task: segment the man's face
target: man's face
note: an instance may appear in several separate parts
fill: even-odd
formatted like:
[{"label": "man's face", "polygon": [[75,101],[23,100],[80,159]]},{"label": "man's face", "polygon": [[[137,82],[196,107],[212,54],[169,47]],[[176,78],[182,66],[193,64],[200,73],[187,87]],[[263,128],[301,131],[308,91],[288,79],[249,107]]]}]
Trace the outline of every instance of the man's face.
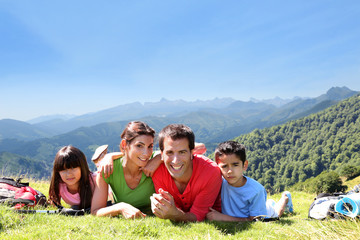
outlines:
[{"label": "man's face", "polygon": [[162,152],[162,158],[167,169],[170,174],[175,180],[180,181],[187,181],[191,179],[193,165],[192,164],[192,151],[190,151],[188,139],[184,138],[183,139],[173,140],[169,137],[165,137],[164,142],[164,148]]}]

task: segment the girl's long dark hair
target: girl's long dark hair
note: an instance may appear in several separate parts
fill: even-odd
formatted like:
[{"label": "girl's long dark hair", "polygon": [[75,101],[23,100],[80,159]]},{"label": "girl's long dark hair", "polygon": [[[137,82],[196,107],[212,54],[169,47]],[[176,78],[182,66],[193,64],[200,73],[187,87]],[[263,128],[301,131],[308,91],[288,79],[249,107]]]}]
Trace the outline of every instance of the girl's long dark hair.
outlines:
[{"label": "girl's long dark hair", "polygon": [[80,195],[80,203],[79,208],[82,209],[91,208],[92,192],[92,186],[94,186],[93,179],[87,163],[86,158],[83,152],[77,148],[72,146],[65,146],[59,150],[55,157],[54,161],[52,174],[50,186],[49,191],[49,199],[56,205],[60,205],[61,199],[59,189],[59,183],[63,182],[60,176],[59,172],[66,169],[80,167],[81,171],[81,177],[79,181],[79,187],[78,192]]}]

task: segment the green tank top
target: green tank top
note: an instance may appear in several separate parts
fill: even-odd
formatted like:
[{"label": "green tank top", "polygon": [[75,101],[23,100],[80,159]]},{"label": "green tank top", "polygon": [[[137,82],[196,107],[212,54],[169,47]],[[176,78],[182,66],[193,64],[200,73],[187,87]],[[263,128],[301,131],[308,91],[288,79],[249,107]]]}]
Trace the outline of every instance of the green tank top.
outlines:
[{"label": "green tank top", "polygon": [[112,190],[115,203],[124,202],[129,204],[137,208],[143,212],[147,214],[151,213],[150,204],[151,206],[150,197],[155,191],[153,182],[151,177],[147,177],[143,172],[140,182],[138,186],[134,189],[129,188],[125,180],[122,163],[122,158],[114,160],[113,164],[114,166],[113,175],[112,173],[108,179],[103,177],[105,181],[110,185]]}]

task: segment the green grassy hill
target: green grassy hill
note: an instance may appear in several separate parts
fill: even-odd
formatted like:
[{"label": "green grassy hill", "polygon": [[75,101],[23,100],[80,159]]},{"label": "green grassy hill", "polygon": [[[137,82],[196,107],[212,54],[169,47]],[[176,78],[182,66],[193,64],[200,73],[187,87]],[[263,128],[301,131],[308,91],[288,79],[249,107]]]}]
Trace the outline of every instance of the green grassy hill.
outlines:
[{"label": "green grassy hill", "polygon": [[[356,220],[349,220],[327,221],[309,220],[307,217],[309,207],[315,195],[301,192],[292,192],[295,213],[290,215],[285,215],[278,221],[268,222],[233,223],[211,222],[207,221],[199,223],[174,223],[168,220],[164,220],[153,217],[148,217],[144,219],[126,220],[120,217],[108,217],[100,218],[89,215],[75,217],[50,214],[20,214],[12,212],[7,206],[0,206],[0,239],[358,239],[360,232],[360,222]],[[47,195],[49,183],[44,181],[39,181],[31,180],[31,186],[41,191]],[[280,194],[276,194],[268,197],[276,200],[280,199]]]},{"label": "green grassy hill", "polygon": [[261,130],[255,130],[248,134],[238,136],[235,140],[245,145],[247,149],[249,164],[246,174],[262,183],[268,190],[275,191],[283,191],[284,189],[297,183],[318,175],[325,170],[329,170],[339,172],[346,166],[360,166],[360,96],[357,95],[339,103],[323,111],[298,120],[291,121],[285,124]]},{"label": "green grassy hill", "polygon": [[[48,176],[48,172],[51,172],[50,168],[47,168],[48,165],[42,162],[15,154],[6,152],[0,152],[0,170],[1,168],[0,175],[5,176],[13,175],[15,172],[19,176],[23,175],[28,176],[30,175],[37,179],[41,179]],[[23,166],[20,169],[19,166]]]}]

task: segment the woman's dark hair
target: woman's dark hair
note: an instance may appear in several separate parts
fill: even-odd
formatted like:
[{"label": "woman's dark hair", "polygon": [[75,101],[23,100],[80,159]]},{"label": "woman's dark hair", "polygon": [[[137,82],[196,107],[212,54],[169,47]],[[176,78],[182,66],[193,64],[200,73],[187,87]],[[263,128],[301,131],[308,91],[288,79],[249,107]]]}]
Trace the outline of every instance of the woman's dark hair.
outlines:
[{"label": "woman's dark hair", "polygon": [[182,124],[170,124],[162,129],[159,134],[159,146],[161,151],[165,150],[164,149],[164,141],[165,137],[170,137],[172,140],[187,139],[189,143],[189,150],[193,150],[195,146],[195,136],[193,132],[190,127],[187,126]]},{"label": "woman's dark hair", "polygon": [[131,121],[133,122],[129,122],[124,130],[121,135],[121,139],[124,139],[128,142],[126,143],[131,143],[135,138],[141,135],[146,135],[150,136],[154,138],[155,137],[155,133],[154,129],[150,127],[145,123],[141,121]]},{"label": "woman's dark hair", "polygon": [[59,205],[61,200],[59,189],[59,183],[63,183],[59,172],[66,169],[80,167],[81,171],[81,177],[79,181],[79,187],[78,192],[80,196],[80,202],[79,209],[85,209],[91,207],[92,193],[92,186],[94,186],[93,179],[87,163],[86,158],[83,152],[77,148],[69,145],[61,148],[57,153],[54,160],[53,168],[50,186],[49,191],[49,198],[54,204]]}]

